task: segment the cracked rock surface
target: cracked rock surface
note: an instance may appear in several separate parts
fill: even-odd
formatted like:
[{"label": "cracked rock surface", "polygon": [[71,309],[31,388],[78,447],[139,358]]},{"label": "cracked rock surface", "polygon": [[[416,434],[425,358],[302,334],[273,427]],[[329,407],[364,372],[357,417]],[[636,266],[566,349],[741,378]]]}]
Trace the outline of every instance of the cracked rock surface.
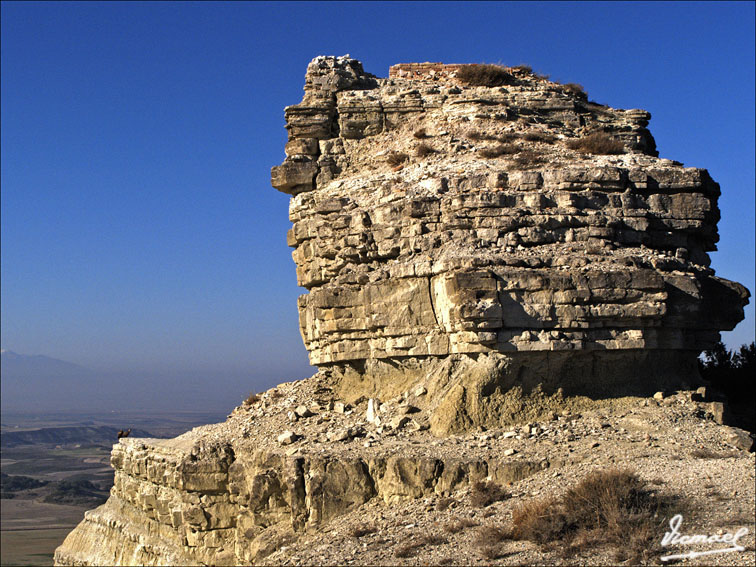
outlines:
[{"label": "cracked rock surface", "polygon": [[[422,64],[394,66],[387,80],[365,73],[360,62],[346,57],[318,57],[308,65],[303,102],[286,108],[287,158],[271,172],[275,188],[291,194],[289,243],[294,249],[298,283],[309,291],[299,298],[300,328],[312,364],[341,373],[341,393],[347,398],[373,395],[391,397],[409,381],[419,381],[446,358],[464,369],[482,353],[491,359],[485,378],[461,379],[453,368],[437,384],[437,393],[459,414],[433,426],[438,433],[459,429],[459,421],[485,425],[488,418],[469,401],[482,399],[479,391],[542,384],[546,390],[592,395],[651,394],[662,387],[692,386],[697,355],[742,319],[749,292],[742,285],[714,276],[707,253],[716,249],[719,187],[706,170],[659,158],[645,111],[616,109],[594,103],[574,85],[560,85],[520,68],[510,68],[506,86],[467,86],[455,77],[461,65]],[[573,148],[591,134],[620,145],[612,156]]]}]

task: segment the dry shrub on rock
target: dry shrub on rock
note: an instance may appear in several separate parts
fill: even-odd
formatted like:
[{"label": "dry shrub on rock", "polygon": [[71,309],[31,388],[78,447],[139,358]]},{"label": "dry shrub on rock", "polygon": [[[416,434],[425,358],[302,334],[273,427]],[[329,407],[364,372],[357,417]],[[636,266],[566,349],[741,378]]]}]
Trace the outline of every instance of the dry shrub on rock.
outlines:
[{"label": "dry shrub on rock", "polygon": [[360,524],[350,528],[349,535],[353,537],[358,538],[377,532],[378,530],[374,525]]},{"label": "dry shrub on rock", "polygon": [[474,507],[483,508],[495,502],[503,500],[512,496],[498,484],[493,482],[480,481],[473,484],[470,496],[470,502]]},{"label": "dry shrub on rock", "polygon": [[504,67],[498,65],[486,64],[470,64],[462,66],[457,72],[456,76],[459,81],[466,85],[473,86],[484,86],[491,87],[511,84],[515,81],[511,74],[506,71]]},{"label": "dry shrub on rock", "polygon": [[480,525],[474,520],[467,518],[456,518],[444,526],[443,530],[448,533],[453,534],[458,533],[468,528]]},{"label": "dry shrub on rock", "polygon": [[248,397],[244,400],[244,404],[248,406],[250,406],[260,401],[260,397],[258,394],[254,393],[250,393]]},{"label": "dry shrub on rock", "polygon": [[601,132],[595,132],[584,137],[573,140],[567,141],[567,147],[580,152],[588,154],[611,155],[616,155],[625,153],[625,147],[623,143],[610,137],[608,134]]},{"label": "dry shrub on rock", "polygon": [[653,539],[663,532],[663,511],[670,503],[656,497],[636,474],[627,470],[612,469],[592,472],[560,498],[545,498],[524,503],[513,511],[513,527],[512,534],[515,539],[525,539],[541,544],[550,544],[560,541],[568,556],[583,549],[607,543],[625,550],[634,561],[651,552],[657,542]]},{"label": "dry shrub on rock", "polygon": [[504,155],[508,155],[516,153],[520,151],[518,147],[514,145],[510,144],[501,144],[492,148],[484,148],[478,151],[479,156],[487,159],[494,158]]},{"label": "dry shrub on rock", "polygon": [[390,166],[395,167],[400,165],[409,160],[409,155],[403,152],[399,152],[393,151],[387,155],[386,160]]},{"label": "dry shrub on rock", "polygon": [[421,143],[416,149],[415,155],[418,157],[424,157],[439,152],[435,148],[425,143]]}]

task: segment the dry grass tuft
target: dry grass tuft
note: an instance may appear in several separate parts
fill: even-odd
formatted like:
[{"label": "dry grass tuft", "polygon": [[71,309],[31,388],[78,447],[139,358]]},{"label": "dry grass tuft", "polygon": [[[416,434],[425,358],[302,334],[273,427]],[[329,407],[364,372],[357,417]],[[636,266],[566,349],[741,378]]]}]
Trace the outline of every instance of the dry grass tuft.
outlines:
[{"label": "dry grass tuft", "polygon": [[726,453],[721,453],[713,451],[707,448],[698,448],[691,452],[691,456],[695,458],[704,459],[723,459],[732,457],[735,454],[724,452]]},{"label": "dry grass tuft", "polygon": [[464,84],[471,86],[483,86],[490,87],[506,85],[515,83],[512,75],[506,71],[504,67],[498,65],[486,64],[469,64],[461,67],[456,74],[457,79]]},{"label": "dry grass tuft", "polygon": [[513,537],[544,544],[560,541],[568,556],[585,549],[604,544],[626,549],[631,562],[637,562],[643,555],[647,556],[654,551],[654,545],[658,545],[657,537],[663,526],[663,511],[670,503],[662,501],[645,488],[639,477],[630,471],[613,469],[592,472],[560,498],[545,498],[528,502],[513,510]]},{"label": "dry grass tuft", "polygon": [[524,150],[517,155],[512,157],[513,163],[521,167],[528,167],[533,166],[544,163],[545,159],[543,155],[534,151],[530,150]]},{"label": "dry grass tuft", "polygon": [[468,528],[478,526],[478,522],[468,518],[456,518],[449,523],[445,525],[443,529],[448,533],[452,534],[456,534]]},{"label": "dry grass tuft", "polygon": [[524,64],[522,64],[511,68],[514,71],[519,72],[525,74],[532,74],[533,71],[531,66]]},{"label": "dry grass tuft", "polygon": [[403,152],[399,152],[393,151],[388,154],[386,158],[386,162],[393,167],[399,166],[409,160],[409,155]]},{"label": "dry grass tuft", "polygon": [[556,137],[550,134],[544,133],[534,132],[524,134],[523,139],[527,141],[547,143],[550,144],[555,142]]},{"label": "dry grass tuft", "polygon": [[511,495],[498,484],[493,482],[475,482],[470,495],[470,502],[475,507],[482,508],[488,506],[493,503],[509,498]]},{"label": "dry grass tuft", "polygon": [[602,132],[595,132],[582,138],[571,140],[567,142],[567,147],[582,153],[590,154],[611,155],[616,155],[625,153],[625,147],[623,143],[610,137],[610,136]]},{"label": "dry grass tuft", "polygon": [[255,404],[256,403],[261,399],[259,395],[255,393],[250,393],[248,397],[244,400],[244,405],[250,406]]},{"label": "dry grass tuft", "polygon": [[508,155],[517,153],[521,150],[516,146],[511,144],[498,144],[500,145],[490,148],[484,148],[478,151],[478,155],[483,158],[489,159],[499,157],[503,155]]},{"label": "dry grass tuft", "polygon": [[426,157],[431,154],[438,153],[438,150],[429,145],[425,143],[421,143],[416,149],[415,153],[416,157]]},{"label": "dry grass tuft", "polygon": [[364,524],[360,524],[350,528],[349,535],[353,537],[358,538],[377,532],[379,530],[373,525]]},{"label": "dry grass tuft", "polygon": [[575,83],[567,83],[562,86],[562,90],[569,94],[572,94],[584,98],[588,97],[583,86],[579,84]]},{"label": "dry grass tuft", "polygon": [[457,504],[457,500],[451,497],[446,497],[438,500],[436,506],[436,510],[443,511]]}]

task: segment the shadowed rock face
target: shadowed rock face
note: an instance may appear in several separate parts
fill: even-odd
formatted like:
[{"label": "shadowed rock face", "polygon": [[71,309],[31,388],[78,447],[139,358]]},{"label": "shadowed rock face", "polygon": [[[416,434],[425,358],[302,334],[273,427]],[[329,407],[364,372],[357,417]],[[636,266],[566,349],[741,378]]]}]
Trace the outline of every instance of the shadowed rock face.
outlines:
[{"label": "shadowed rock face", "polygon": [[[431,371],[449,359],[458,370],[446,370],[442,396],[467,399],[519,385],[600,396],[642,393],[697,380],[696,356],[742,319],[749,292],[741,285],[715,276],[707,253],[716,249],[719,187],[704,170],[658,158],[646,111],[615,109],[590,102],[580,89],[555,83],[521,69],[510,69],[506,87],[466,86],[456,77],[462,65],[400,65],[392,68],[389,79],[378,79],[364,72],[358,60],[319,56],[308,65],[303,102],[286,108],[287,158],[272,170],[272,186],[291,195],[289,243],[294,249],[298,283],[310,292],[299,298],[300,327],[312,363],[340,375],[344,397],[389,396],[415,382],[428,382]],[[595,132],[608,143],[622,143],[612,156],[579,144]],[[471,382],[469,369],[483,366],[486,383]]]}]

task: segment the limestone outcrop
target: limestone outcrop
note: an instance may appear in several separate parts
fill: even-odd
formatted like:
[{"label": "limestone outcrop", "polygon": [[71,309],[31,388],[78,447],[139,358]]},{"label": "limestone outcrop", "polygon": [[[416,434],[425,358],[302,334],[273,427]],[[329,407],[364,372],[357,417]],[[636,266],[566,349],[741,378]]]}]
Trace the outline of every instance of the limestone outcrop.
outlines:
[{"label": "limestone outcrop", "polygon": [[[714,276],[707,253],[716,249],[719,187],[705,171],[658,158],[646,111],[614,109],[590,102],[578,85],[558,85],[523,68],[492,69],[494,86],[474,86],[476,68],[462,65],[414,64],[392,66],[388,79],[375,78],[349,57],[318,57],[308,65],[303,103],[285,109],[289,136],[284,163],[272,169],[273,186],[291,195],[289,236],[299,283],[309,291],[298,300],[302,335],[317,375],[252,396],[222,423],[200,427],[171,440],[122,438],[112,451],[115,482],[107,503],[89,512],[55,552],[55,565],[187,565],[401,563],[398,546],[419,525],[427,533],[458,522],[456,504],[471,518],[506,517],[517,499],[537,494],[524,483],[552,492],[559,478],[632,460],[650,481],[660,476],[677,487],[690,487],[722,466],[695,453],[705,446],[729,460],[727,489],[739,491],[737,510],[753,510],[753,464],[748,433],[723,426],[724,406],[701,391],[665,392],[697,380],[696,356],[741,319],[749,293],[740,285]],[[438,538],[424,542],[429,563],[480,563],[468,534]],[[512,542],[513,563],[543,563],[543,551]],[[472,495],[498,485],[496,512],[476,508]],[[385,540],[362,544],[355,519],[372,521]],[[699,493],[703,518],[732,510]],[[649,399],[620,396],[658,393]]]},{"label": "limestone outcrop", "polygon": [[[709,401],[706,392],[682,392],[650,398],[619,398],[596,401],[577,397],[562,399],[541,395],[540,404],[522,404],[510,393],[505,408],[519,412],[517,423],[437,437],[430,432],[433,393],[421,387],[380,403],[371,398],[353,405],[340,400],[335,391],[336,377],[321,372],[308,379],[281,385],[236,408],[224,423],[199,427],[174,439],[122,438],[114,447],[111,459],[116,478],[107,503],[89,512],[55,552],[56,565],[153,565],[348,564],[400,564],[398,552],[408,537],[444,534],[443,526],[464,517],[483,523],[489,515],[497,524],[532,491],[525,487],[534,479],[550,492],[564,487],[563,479],[583,475],[587,471],[632,462],[648,481],[658,479],[689,489],[711,475],[728,476],[728,495],[735,489],[739,496],[725,505],[700,491],[695,505],[707,509],[700,517],[753,512],[753,455],[747,452],[753,442],[748,433],[719,424],[722,404]],[[479,564],[469,549],[475,538],[465,535],[462,540],[422,550],[423,563],[442,564],[439,554],[465,550],[453,564]],[[511,502],[499,502],[493,510],[473,501],[479,482],[512,494]],[[523,554],[523,542],[511,542],[514,564],[542,564],[537,555]],[[370,540],[366,548],[356,532],[366,523],[389,541]]]},{"label": "limestone outcrop", "polygon": [[[474,406],[487,403],[491,394],[517,385],[600,396],[650,392],[696,381],[696,357],[742,319],[749,292],[742,286],[715,276],[707,253],[716,249],[719,187],[705,170],[658,158],[647,111],[616,109],[590,102],[579,85],[559,85],[522,67],[499,69],[498,86],[470,86],[471,65],[413,64],[392,66],[389,79],[376,79],[349,57],[318,57],[308,65],[303,102],[286,108],[286,160],[272,170],[272,186],[291,195],[289,245],[293,247],[299,285],[309,290],[299,298],[300,329],[312,363],[342,376],[342,395],[390,397],[411,382],[423,382],[436,366],[459,366],[444,383],[440,404],[462,404],[472,423],[488,421]],[[471,379],[467,367],[484,377]]]}]

